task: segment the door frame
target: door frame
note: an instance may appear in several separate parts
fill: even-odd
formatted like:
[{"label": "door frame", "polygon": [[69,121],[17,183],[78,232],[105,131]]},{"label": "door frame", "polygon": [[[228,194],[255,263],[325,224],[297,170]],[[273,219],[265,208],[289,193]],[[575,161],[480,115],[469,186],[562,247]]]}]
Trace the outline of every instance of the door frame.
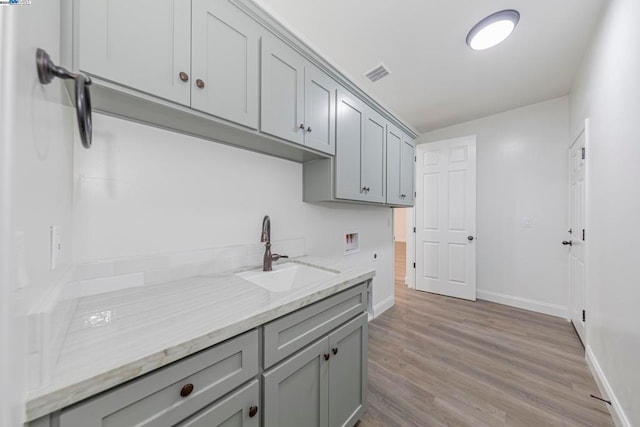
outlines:
[{"label": "door frame", "polygon": [[[457,140],[469,138],[473,138],[476,144],[476,212],[474,236],[476,237],[476,243],[479,235],[477,217],[477,191],[478,187],[477,162],[477,134],[466,135],[442,139],[435,141],[428,141],[422,142],[416,141],[415,147],[414,168],[414,191],[416,191],[414,195],[414,206],[407,210],[407,233],[406,256],[406,278],[405,282],[408,288],[416,290],[416,268],[413,267],[417,263],[416,256],[416,209],[419,197],[417,196],[417,154],[419,145],[435,142]],[[477,294],[477,245],[476,247],[476,296]]]},{"label": "door frame", "polygon": [[[585,118],[583,124],[571,139],[567,147],[568,163],[567,190],[567,198],[571,197],[571,163],[570,153],[573,146],[584,133],[585,160],[584,158],[584,226],[587,233],[591,229],[589,220],[590,190],[590,118]],[[584,272],[583,297],[584,305],[583,309],[588,313],[588,295],[590,246],[589,244],[590,240],[585,239],[583,243],[584,245]],[[572,298],[572,288],[570,272],[570,259],[567,255],[567,269],[566,271],[568,319],[575,330],[572,320],[572,315],[574,308]],[[576,330],[576,334],[581,341],[585,349],[589,340],[589,329],[585,320],[584,333],[584,340],[583,342]],[[567,226],[570,224],[571,203],[568,203],[567,209]]]}]

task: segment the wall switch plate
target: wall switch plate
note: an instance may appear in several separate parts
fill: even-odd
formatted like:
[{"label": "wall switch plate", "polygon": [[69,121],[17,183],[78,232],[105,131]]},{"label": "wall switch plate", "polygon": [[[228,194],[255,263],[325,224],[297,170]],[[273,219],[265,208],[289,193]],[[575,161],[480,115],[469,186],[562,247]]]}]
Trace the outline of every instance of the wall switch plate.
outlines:
[{"label": "wall switch plate", "polygon": [[55,270],[58,265],[59,265],[62,253],[61,231],[59,226],[50,226],[50,264],[51,270]]}]

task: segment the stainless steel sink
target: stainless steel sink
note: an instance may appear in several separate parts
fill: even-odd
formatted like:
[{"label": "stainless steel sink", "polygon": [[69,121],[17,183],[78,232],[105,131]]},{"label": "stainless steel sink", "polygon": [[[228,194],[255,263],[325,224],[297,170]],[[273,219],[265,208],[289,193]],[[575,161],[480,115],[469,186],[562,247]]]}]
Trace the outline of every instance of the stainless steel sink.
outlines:
[{"label": "stainless steel sink", "polygon": [[300,288],[335,277],[337,273],[332,272],[302,264],[290,263],[275,265],[272,271],[265,272],[261,270],[254,270],[237,273],[236,276],[240,277],[271,292],[284,292],[296,288]]}]

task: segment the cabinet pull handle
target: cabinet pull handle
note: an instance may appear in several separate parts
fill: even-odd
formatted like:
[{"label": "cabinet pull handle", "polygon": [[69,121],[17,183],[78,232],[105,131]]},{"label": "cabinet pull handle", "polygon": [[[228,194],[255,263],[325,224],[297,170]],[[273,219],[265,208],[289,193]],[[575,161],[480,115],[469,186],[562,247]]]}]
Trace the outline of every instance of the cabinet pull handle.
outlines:
[{"label": "cabinet pull handle", "polygon": [[312,131],[311,127],[307,127],[306,131],[309,133],[313,132]]},{"label": "cabinet pull handle", "polygon": [[258,406],[251,406],[249,409],[249,417],[254,417],[258,412]]},{"label": "cabinet pull handle", "polygon": [[324,353],[324,360],[327,361],[330,359],[330,353],[326,353],[325,355]]},{"label": "cabinet pull handle", "polygon": [[338,348],[333,348],[332,351],[333,354],[336,355],[337,355],[338,351]]},{"label": "cabinet pull handle", "polygon": [[180,392],[180,396],[182,397],[186,397],[191,394],[194,388],[193,384],[190,383],[183,386]]},{"label": "cabinet pull handle", "polygon": [[179,74],[179,78],[184,82],[186,82],[190,79],[189,78],[188,74],[184,72],[180,72]]},{"label": "cabinet pull handle", "polygon": [[205,86],[205,84],[203,80],[199,79],[197,79],[196,82],[196,86],[201,89],[203,89]]},{"label": "cabinet pull handle", "polygon": [[304,128],[304,124],[301,123],[299,126],[299,130],[300,129],[304,131],[305,127]]}]

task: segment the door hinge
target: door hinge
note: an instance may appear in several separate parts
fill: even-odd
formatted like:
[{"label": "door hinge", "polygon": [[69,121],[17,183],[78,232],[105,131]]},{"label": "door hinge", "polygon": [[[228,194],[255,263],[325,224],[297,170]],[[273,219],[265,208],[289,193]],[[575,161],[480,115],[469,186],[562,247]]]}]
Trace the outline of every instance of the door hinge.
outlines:
[{"label": "door hinge", "polygon": [[582,310],[582,321],[585,322],[586,322],[586,310]]},{"label": "door hinge", "polygon": [[413,232],[416,233],[416,227],[413,227]]},{"label": "door hinge", "polygon": [[413,266],[414,270],[416,268],[416,264],[414,261]]},{"label": "door hinge", "polygon": [[581,157],[583,161],[586,157],[586,151],[585,147],[582,147],[581,150]]},{"label": "door hinge", "polygon": [[417,197],[417,192],[414,192],[414,198]]},{"label": "door hinge", "polygon": [[583,242],[586,241],[585,238],[585,229],[582,229],[582,238]]}]

